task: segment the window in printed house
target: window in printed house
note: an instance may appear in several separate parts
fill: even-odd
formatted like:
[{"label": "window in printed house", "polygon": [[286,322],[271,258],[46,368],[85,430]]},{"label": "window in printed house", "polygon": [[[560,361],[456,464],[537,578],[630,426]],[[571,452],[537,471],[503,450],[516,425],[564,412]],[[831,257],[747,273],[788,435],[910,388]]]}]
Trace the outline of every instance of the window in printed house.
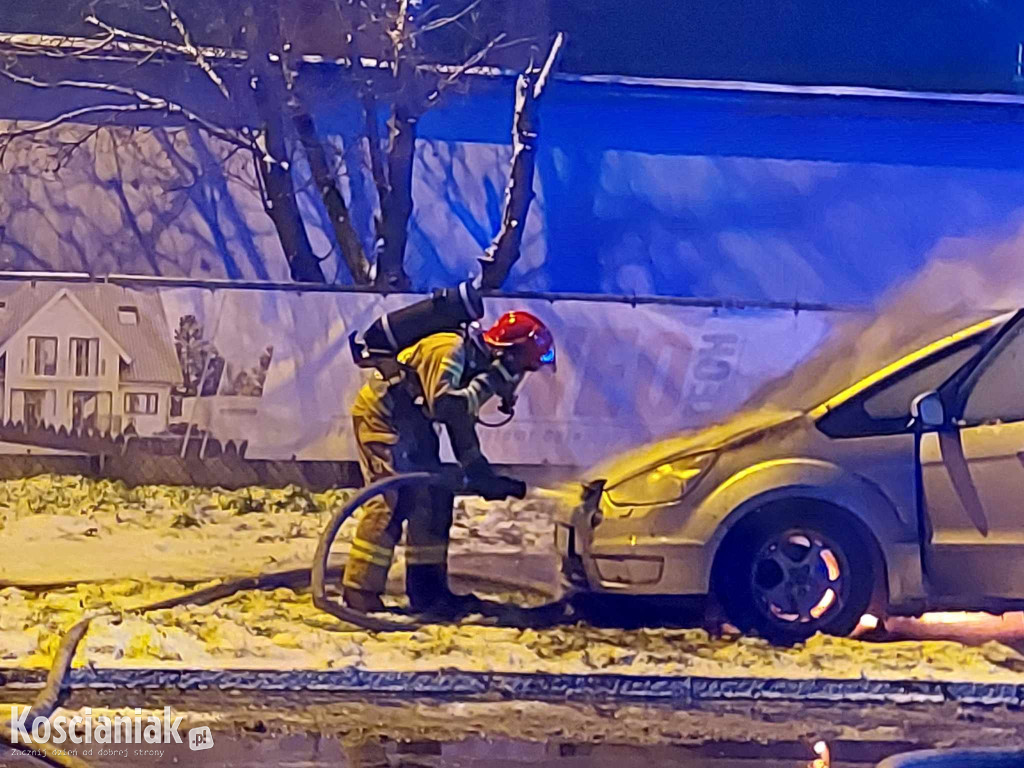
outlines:
[{"label": "window in printed house", "polygon": [[126,393],[125,398],[125,413],[131,415],[155,415],[158,411],[158,395],[154,393]]},{"label": "window in printed house", "polygon": [[12,393],[12,415],[15,420],[19,421],[29,428],[34,428],[43,426],[51,421],[55,415],[56,395],[56,390],[36,390],[14,389]]},{"label": "window in printed house", "polygon": [[71,338],[70,343],[70,352],[71,368],[74,376],[79,377],[95,376],[99,375],[99,338]]},{"label": "window in printed house", "polygon": [[56,376],[57,370],[57,337],[38,337],[29,337],[29,365],[34,376]]},{"label": "window in printed house", "polygon": [[118,316],[119,322],[123,325],[138,325],[138,311],[137,307],[129,305],[123,305],[118,307]]},{"label": "window in printed house", "polygon": [[109,431],[115,425],[112,415],[112,392],[75,391],[69,394],[71,399],[72,425],[75,429],[84,427]]}]

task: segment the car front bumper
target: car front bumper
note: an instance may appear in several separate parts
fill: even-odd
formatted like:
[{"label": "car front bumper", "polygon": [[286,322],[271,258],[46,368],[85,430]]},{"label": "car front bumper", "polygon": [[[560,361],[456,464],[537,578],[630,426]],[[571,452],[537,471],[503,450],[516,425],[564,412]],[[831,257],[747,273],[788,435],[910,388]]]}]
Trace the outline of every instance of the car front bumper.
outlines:
[{"label": "car front bumper", "polygon": [[[697,594],[706,592],[707,584],[703,576],[704,552],[702,547],[686,543],[655,540],[646,535],[638,537],[635,522],[603,517],[600,511],[600,494],[596,492],[574,506],[563,508],[555,521],[555,549],[560,559],[563,587],[573,591],[590,591],[635,594]],[[599,527],[600,535],[594,534]]]},{"label": "car front bumper", "polygon": [[590,583],[585,571],[583,556],[576,548],[576,534],[572,525],[556,521],[555,528],[555,549],[560,561],[560,572],[564,588],[573,591],[590,589]]}]

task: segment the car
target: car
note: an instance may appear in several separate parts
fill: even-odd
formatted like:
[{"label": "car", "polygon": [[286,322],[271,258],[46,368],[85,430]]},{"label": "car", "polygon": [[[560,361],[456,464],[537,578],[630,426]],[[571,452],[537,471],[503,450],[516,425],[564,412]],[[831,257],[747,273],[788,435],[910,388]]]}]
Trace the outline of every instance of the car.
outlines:
[{"label": "car", "polygon": [[940,749],[918,750],[894,755],[879,762],[876,768],[1024,768],[1024,750],[1010,747],[949,747]]},{"label": "car", "polygon": [[[934,610],[1013,610],[1024,606],[1024,311],[995,315],[943,335],[901,353],[893,362],[854,378],[804,407],[779,407],[785,397],[767,398],[767,405],[747,409],[716,425],[673,437],[620,456],[587,473],[571,504],[564,504],[556,516],[555,541],[566,582],[575,592],[646,596],[712,596],[734,626],[780,642],[798,642],[817,632],[845,635],[855,630],[864,615],[915,615]],[[783,387],[799,393],[830,377],[812,369],[810,377],[794,377]],[[855,342],[829,371],[853,371]],[[875,337],[899,335],[899,324]]]}]

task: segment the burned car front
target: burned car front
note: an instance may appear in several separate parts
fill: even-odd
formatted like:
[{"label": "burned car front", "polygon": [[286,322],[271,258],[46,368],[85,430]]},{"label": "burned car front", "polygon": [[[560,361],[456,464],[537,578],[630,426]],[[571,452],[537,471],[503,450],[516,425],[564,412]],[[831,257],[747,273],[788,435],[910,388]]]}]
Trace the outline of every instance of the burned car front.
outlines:
[{"label": "burned car front", "polygon": [[710,562],[703,534],[709,521],[694,518],[714,490],[736,470],[744,445],[759,441],[768,432],[793,421],[800,413],[764,411],[739,415],[724,424],[669,439],[622,456],[590,471],[578,490],[574,505],[564,505],[555,526],[555,545],[562,562],[562,573],[568,586],[579,589],[636,594],[700,594],[707,591]]},{"label": "burned car front", "polygon": [[[657,443],[591,471],[575,505],[557,521],[557,543],[570,583],[584,590],[643,595],[714,595],[734,625],[785,641],[799,641],[816,632],[848,634],[870,610],[907,615],[932,610],[1024,604],[1019,570],[1021,527],[1017,501],[1024,419],[1017,394],[1024,349],[1024,312],[986,318],[917,346],[909,335],[898,343],[902,355],[874,369],[856,356],[856,345],[836,348],[844,354],[787,381],[774,403],[796,394],[812,402],[791,409],[755,407],[718,425]],[[931,416],[919,416],[915,403],[931,402]],[[832,394],[816,398],[826,386]]]}]

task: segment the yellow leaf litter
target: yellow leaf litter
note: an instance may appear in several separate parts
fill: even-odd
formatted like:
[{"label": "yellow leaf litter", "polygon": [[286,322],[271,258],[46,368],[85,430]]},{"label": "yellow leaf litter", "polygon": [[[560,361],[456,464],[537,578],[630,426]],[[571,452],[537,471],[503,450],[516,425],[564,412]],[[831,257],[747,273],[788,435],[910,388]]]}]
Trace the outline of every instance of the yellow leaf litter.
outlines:
[{"label": "yellow leaf litter", "polygon": [[538,630],[474,626],[432,625],[416,631],[374,634],[347,626],[315,609],[308,595],[283,588],[265,592],[246,592],[207,606],[168,609],[137,617],[124,610],[181,593],[183,586],[122,582],[84,585],[34,594],[14,588],[0,590],[0,660],[4,666],[41,668],[49,666],[61,636],[85,611],[112,610],[117,615],[96,619],[80,647],[75,663],[109,667],[329,669],[354,665],[364,669],[402,671],[448,669],[513,672],[592,673],[810,678],[814,677],[1024,682],[1024,675],[1004,666],[1007,661],[1021,662],[1017,652],[993,642],[976,648],[945,641],[874,643],[820,636],[792,648],[776,648],[757,638],[712,638],[701,629],[615,630],[579,625]]},{"label": "yellow leaf litter", "polygon": [[[993,641],[977,648],[941,641],[876,644],[818,636],[795,648],[775,648],[756,638],[712,639],[702,630],[619,630],[577,626],[532,630],[469,626],[430,626],[415,632],[372,634],[347,626],[315,609],[308,595],[281,588],[272,592],[247,592],[204,607],[181,607],[139,616],[125,610],[183,593],[187,587],[151,575],[158,562],[175,579],[183,579],[185,567],[223,577],[242,562],[254,567],[307,564],[325,521],[352,493],[344,489],[315,494],[297,488],[224,490],[166,486],[129,487],[114,481],[44,475],[33,478],[0,482],[0,544],[56,574],[78,565],[102,573],[121,557],[132,555],[146,566],[129,577],[86,580],[77,587],[36,592],[12,587],[0,590],[0,666],[48,667],[62,634],[83,615],[111,610],[117,615],[95,619],[74,661],[106,667],[142,667],[326,669],[351,665],[378,670],[432,670],[446,668],[482,671],[851,678],[1001,681],[1024,684],[1024,657]],[[542,551],[550,546],[550,508],[533,499],[499,506],[468,500],[457,509],[452,548],[473,544],[473,551]],[[54,554],[59,546],[66,556],[93,559],[67,563]]]},{"label": "yellow leaf litter", "polygon": [[[44,475],[0,482],[0,542],[5,548],[5,557],[0,560],[0,582],[20,586],[129,579],[201,581],[306,566],[310,564],[319,535],[332,514],[351,497],[352,491],[344,488],[315,494],[293,486],[277,490],[255,487],[236,490],[152,485],[129,488],[120,482],[77,477]],[[551,503],[531,499],[498,504],[463,499],[458,502],[452,532],[452,551],[481,553],[550,552],[552,543]],[[333,549],[340,554],[346,550],[357,522],[352,518],[343,526]]]}]

